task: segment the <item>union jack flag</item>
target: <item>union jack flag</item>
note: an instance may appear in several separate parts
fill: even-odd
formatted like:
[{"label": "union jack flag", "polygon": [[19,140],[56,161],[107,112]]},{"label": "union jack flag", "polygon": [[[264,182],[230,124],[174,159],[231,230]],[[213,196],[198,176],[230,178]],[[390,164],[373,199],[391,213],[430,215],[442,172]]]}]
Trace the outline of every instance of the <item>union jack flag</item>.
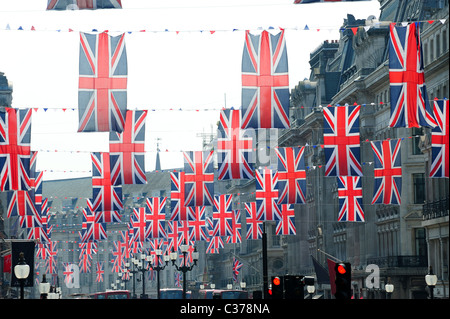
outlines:
[{"label": "union jack flag", "polygon": [[218,164],[218,180],[241,179],[254,179],[253,168],[253,144],[251,136],[246,136],[246,131],[241,129],[241,119],[240,110],[235,110],[227,109],[220,112],[220,120],[218,128],[217,146]]},{"label": "union jack flag", "polygon": [[65,279],[64,280],[64,281],[66,284],[71,283],[74,278],[74,273],[72,269],[72,264],[64,262],[63,263],[64,269],[63,274]]},{"label": "union jack flag", "polygon": [[87,198],[87,206],[90,211],[95,213],[95,222],[100,223],[110,223],[121,222],[121,216],[119,211],[100,211],[94,212],[93,206],[91,200]]},{"label": "union jack flag", "polygon": [[183,279],[183,274],[179,272],[175,272],[174,275],[174,283],[175,287],[181,287],[181,282]]},{"label": "union jack flag", "polygon": [[223,240],[221,236],[210,236],[208,240],[208,244],[206,249],[206,253],[211,254],[218,254],[220,248],[224,248],[224,244]]},{"label": "union jack flag", "polygon": [[192,234],[188,223],[190,222],[188,221],[179,221],[178,229],[180,238],[180,243],[187,242],[191,241]]},{"label": "union jack flag", "polygon": [[255,240],[262,239],[263,229],[263,222],[258,216],[258,212],[256,206],[256,202],[251,202],[249,203],[245,203],[246,215],[246,220],[247,228],[246,239],[250,239]]},{"label": "union jack flag", "polygon": [[167,197],[150,197],[152,198],[147,198],[146,202],[148,210],[148,215],[147,213],[146,219],[149,223],[147,238],[166,238],[165,223],[165,208]]},{"label": "union jack flag", "polygon": [[337,180],[338,184],[339,208],[338,221],[359,222],[365,222],[362,200],[362,186],[360,177],[350,176],[339,176]]},{"label": "union jack flag", "polygon": [[104,262],[97,262],[96,271],[96,282],[103,282],[104,278]]},{"label": "union jack flag", "polygon": [[124,264],[124,255],[120,242],[113,242],[114,247],[112,251],[113,259],[111,260],[112,266],[112,272],[114,272],[118,273],[122,271],[122,267]]},{"label": "union jack flag", "polygon": [[23,228],[28,228],[43,227],[41,217],[39,213],[35,214],[32,214],[20,216],[19,217],[20,226]]},{"label": "union jack flag", "polygon": [[121,133],[124,129],[127,106],[127,60],[125,44],[125,34],[118,36],[110,36],[105,32],[98,34],[94,34],[80,33],[79,83],[78,100],[79,125],[78,132],[108,132],[113,131]]},{"label": "union jack flag", "polygon": [[286,45],[285,41],[284,30],[281,32],[275,35],[268,34],[268,31],[264,31],[259,35],[253,35],[246,31],[244,49],[242,61],[242,128],[290,128],[289,115],[289,87],[288,64]]},{"label": "union jack flag", "polygon": [[93,191],[92,210],[96,212],[101,211],[110,211],[123,210],[122,187],[120,186],[113,186],[111,182],[110,171],[110,162],[109,153],[103,152],[104,153],[96,152],[91,153],[92,165],[92,183]]},{"label": "union jack flag", "polygon": [[179,226],[180,222],[178,221],[168,221],[167,235],[168,245],[168,250],[171,251],[171,250],[178,251],[179,247],[182,243],[182,236],[180,236]]},{"label": "union jack flag", "polygon": [[189,239],[196,241],[206,241],[209,236],[208,231],[207,233],[206,216],[206,207],[202,206],[204,207],[189,207],[189,209],[194,210],[195,219],[187,221],[192,235],[193,236]]},{"label": "union jack flag", "polygon": [[126,114],[126,121],[123,133],[110,132],[109,144],[111,167],[111,179],[113,185],[132,184],[146,184],[147,180],[145,174],[145,122],[147,111],[134,111],[128,110]]},{"label": "union jack flag", "polygon": [[306,203],[306,175],[304,159],[304,147],[298,148],[277,148],[275,149],[278,159],[278,204],[302,204]]},{"label": "union jack flag", "polygon": [[35,205],[34,191],[12,191],[7,193],[7,217],[17,216],[34,215],[39,215],[38,211]]},{"label": "union jack flag", "polygon": [[41,226],[42,227],[35,227],[27,228],[27,239],[30,240],[35,240],[44,243],[46,243],[50,241],[47,231],[45,227]]},{"label": "union jack flag", "polygon": [[241,214],[240,210],[234,210],[233,213],[234,211],[232,218],[232,235],[226,237],[226,243],[241,243],[242,241],[241,230],[242,226],[240,221],[241,215]]},{"label": "union jack flag", "polygon": [[30,165],[31,155],[30,146],[32,109],[27,109],[19,110],[11,108],[7,108],[0,111],[0,191],[21,190],[28,190],[31,188],[30,171]]},{"label": "union jack flag", "polygon": [[80,256],[79,266],[81,274],[82,273],[90,273],[91,265],[91,261],[92,256],[84,254],[85,255]]},{"label": "union jack flag", "polygon": [[430,177],[445,177],[449,178],[449,164],[450,166],[449,157],[449,102],[448,98],[443,100],[434,100],[434,114],[438,124],[432,131],[432,158],[430,172]]},{"label": "union jack flag", "polygon": [[150,226],[150,222],[147,219],[147,211],[145,211],[149,208],[144,207],[140,207],[138,208],[134,208],[133,213],[130,218],[130,221],[132,225],[133,229],[133,241],[136,242],[142,242],[147,241],[148,237],[148,230]]},{"label": "union jack flag", "polygon": [[296,233],[296,229],[294,221],[295,219],[295,215],[294,208],[293,204],[282,204],[279,209],[276,220],[277,220],[276,227],[276,235],[295,235]]},{"label": "union jack flag", "polygon": [[171,214],[170,221],[177,220],[189,220],[193,218],[190,214],[191,211],[186,207],[185,202],[185,172],[170,172],[171,182]]},{"label": "union jack flag", "polygon": [[278,176],[277,172],[270,169],[265,168],[260,170],[255,170],[256,182],[256,203],[258,218],[264,221],[271,221],[276,219],[276,213],[279,209],[277,204],[278,200],[278,189],[277,185],[278,181]]},{"label": "union jack flag", "polygon": [[117,9],[122,8],[121,0],[48,0],[47,10],[64,10],[85,9]]},{"label": "union jack flag", "polygon": [[326,161],[325,176],[362,176],[362,170],[360,160],[360,140],[359,123],[360,105],[347,106],[327,107],[323,109],[324,123],[324,152]]},{"label": "union jack flag", "polygon": [[391,22],[390,27],[389,54],[389,69],[391,112],[390,127],[418,127],[422,126],[431,127],[435,127],[437,124],[428,100],[426,89],[424,72],[422,48],[419,29],[415,22],[406,26],[397,26]]},{"label": "union jack flag", "polygon": [[[165,249],[165,240],[163,239],[156,239],[158,238],[150,240],[149,256],[150,255],[152,259],[151,263],[154,267],[158,266],[162,266],[164,265],[164,261],[163,257]],[[161,252],[160,256],[158,256],[159,251]]]},{"label": "union jack flag", "polygon": [[106,223],[100,223],[96,222],[95,213],[87,209],[83,209],[82,227],[81,238],[82,242],[85,242],[101,240],[106,240],[107,238],[106,227]]},{"label": "union jack flag", "polygon": [[233,258],[233,271],[232,269],[233,275],[233,281],[236,282],[238,281],[238,277],[241,267],[242,269],[243,263],[238,260],[239,259]]},{"label": "union jack flag", "polygon": [[374,155],[374,175],[375,179],[374,190],[374,194],[372,204],[392,204],[401,205],[401,199],[402,174],[401,161],[401,139],[391,139],[393,140],[377,141],[371,142],[372,148]]},{"label": "union jack flag", "polygon": [[185,177],[184,181],[185,185],[185,206],[212,206],[214,201],[214,174],[213,151],[206,152],[200,151],[195,151],[191,152],[184,152],[184,165]]},{"label": "union jack flag", "polygon": [[213,219],[213,231],[212,236],[231,236],[233,232],[233,218],[234,212],[231,208],[232,204],[232,195],[223,194],[219,196],[214,196],[214,200],[213,213],[212,217]]}]

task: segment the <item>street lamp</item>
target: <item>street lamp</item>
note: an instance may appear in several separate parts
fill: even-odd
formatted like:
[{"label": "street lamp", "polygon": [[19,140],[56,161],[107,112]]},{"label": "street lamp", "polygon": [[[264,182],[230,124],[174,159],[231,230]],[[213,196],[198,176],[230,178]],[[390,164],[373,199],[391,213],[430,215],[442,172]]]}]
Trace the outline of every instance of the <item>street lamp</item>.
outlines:
[{"label": "street lamp", "polygon": [[313,295],[315,292],[315,286],[313,285],[308,285],[306,286],[308,294],[310,295],[310,299],[313,299]]},{"label": "street lamp", "polygon": [[388,279],[388,283],[385,286],[385,290],[387,294],[387,299],[391,299],[391,296],[394,290],[394,286],[391,282],[389,277]]},{"label": "street lamp", "polygon": [[136,299],[135,286],[136,277],[135,274],[139,271],[135,269],[134,257],[132,257],[131,260],[132,260],[131,264],[133,264],[133,268],[134,269],[130,270],[130,263],[128,262],[125,263],[125,266],[129,273],[130,278],[134,279],[133,280],[133,292],[132,299]]},{"label": "street lamp", "polygon": [[429,267],[429,272],[425,277],[425,279],[426,283],[430,290],[430,299],[434,299],[434,295],[433,290],[437,283],[437,276],[434,274],[433,273],[432,266]]},{"label": "street lamp", "polygon": [[142,273],[142,290],[141,299],[147,299],[148,296],[145,293],[145,272],[149,270],[143,265],[145,265],[145,261],[149,261],[150,257],[151,256],[146,256],[145,254],[141,254],[140,256],[141,258],[140,260],[136,258],[133,258],[132,261],[137,269],[137,271],[143,272]]},{"label": "street lamp", "polygon": [[14,273],[20,284],[20,299],[24,299],[24,286],[26,278],[29,276],[30,270],[30,266],[25,262],[24,253],[20,252],[19,256],[19,260],[18,264],[14,267]]},{"label": "street lamp", "polygon": [[41,283],[39,285],[40,298],[43,299],[47,299],[48,294],[50,290],[50,282],[49,284],[46,280],[46,274],[43,274],[43,278]]},{"label": "street lamp", "polygon": [[183,266],[179,267],[181,266],[176,265],[177,256],[177,252],[172,248],[172,252],[170,254],[170,260],[172,261],[172,265],[176,267],[177,271],[181,271],[183,274],[183,288],[182,299],[186,299],[186,274],[187,272],[192,270],[193,268],[197,263],[199,256],[199,254],[195,246],[194,251],[192,254],[192,256],[194,264],[190,266],[186,266],[186,256],[188,252],[189,246],[190,245],[185,244],[181,244],[180,247],[181,252],[183,255]]},{"label": "street lamp", "polygon": [[[168,265],[169,259],[170,259],[168,255],[164,255],[163,257],[165,264],[166,265],[161,266],[159,265],[159,261],[162,255],[162,250],[160,249],[155,249],[156,259],[155,256],[150,256],[152,257],[150,260],[149,265],[151,269],[157,272],[157,296],[159,300],[160,298],[160,271],[166,269],[164,268]],[[155,267],[153,264],[154,262],[156,265]]]}]

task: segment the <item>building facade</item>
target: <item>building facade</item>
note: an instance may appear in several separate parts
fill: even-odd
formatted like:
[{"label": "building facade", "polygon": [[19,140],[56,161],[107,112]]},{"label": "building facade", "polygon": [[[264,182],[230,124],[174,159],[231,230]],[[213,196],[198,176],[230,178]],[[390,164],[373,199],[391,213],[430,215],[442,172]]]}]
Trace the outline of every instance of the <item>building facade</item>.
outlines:
[{"label": "building facade", "polygon": [[[296,236],[275,236],[272,224],[265,222],[268,241],[268,276],[288,274],[316,276],[313,258],[326,268],[328,257],[352,263],[352,283],[354,298],[386,298],[384,286],[388,281],[395,286],[392,298],[410,299],[427,297],[429,292],[424,279],[431,265],[438,277],[438,283],[434,291],[435,298],[448,298],[448,199],[449,195],[448,178],[429,178],[431,152],[431,128],[389,128],[390,110],[388,44],[390,22],[406,22],[419,21],[424,57],[427,92],[430,100],[448,98],[449,92],[448,57],[448,1],[408,1],[380,0],[381,12],[379,18],[372,16],[362,20],[348,14],[340,31],[340,41],[325,41],[310,54],[311,75],[291,91],[291,128],[280,132],[278,147],[305,146],[305,164],[307,168],[307,204],[295,206],[295,223],[297,232]],[[362,187],[365,222],[337,222],[338,200],[336,178],[324,176],[325,161],[323,151],[323,119],[322,108],[328,105],[355,104],[362,105],[360,116],[361,161],[363,165]],[[402,138],[402,205],[371,205],[373,194],[373,152],[369,141]],[[242,277],[249,287],[256,289],[262,286],[261,243],[243,239],[243,243],[236,247],[228,248],[228,252],[237,252],[246,265]],[[232,189],[234,193],[251,193],[254,184],[235,183]],[[326,298],[332,298],[329,284],[319,284],[316,292]],[[229,273],[230,257],[223,260],[224,274]],[[379,276],[377,280],[372,280],[375,268]],[[252,199],[237,198],[237,203]],[[237,208],[243,209],[242,203]]]}]

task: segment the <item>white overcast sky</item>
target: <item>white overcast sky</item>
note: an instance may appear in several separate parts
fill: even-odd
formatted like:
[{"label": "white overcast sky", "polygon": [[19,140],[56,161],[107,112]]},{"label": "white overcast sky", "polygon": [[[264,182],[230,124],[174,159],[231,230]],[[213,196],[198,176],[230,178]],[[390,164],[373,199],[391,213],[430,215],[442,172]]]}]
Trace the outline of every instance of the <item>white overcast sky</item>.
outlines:
[{"label": "white overcast sky", "polygon": [[[245,29],[256,32],[261,29],[285,27],[289,68],[290,88],[295,87],[299,81],[309,77],[309,54],[325,40],[339,39],[339,30],[348,13],[361,20],[371,15],[379,16],[379,1],[371,1],[294,5],[292,0],[157,0],[123,0],[123,10],[45,11],[47,0],[0,0],[0,72],[4,72],[13,87],[13,108],[40,108],[33,113],[31,150],[40,150],[37,169],[58,172],[45,174],[46,179],[63,177],[90,176],[90,151],[108,151],[108,137],[106,133],[76,133],[78,122],[77,106],[79,38],[78,31],[107,30],[111,32],[132,32],[125,35],[128,61],[128,109],[158,109],[148,114],[146,125],[146,170],[153,170],[157,138],[160,139],[160,149],[169,151],[161,154],[162,169],[181,167],[183,162],[181,151],[201,150],[201,141],[196,137],[198,133],[210,133],[219,118],[219,112],[210,110],[225,107],[240,108],[241,88],[241,63]],[[61,175],[58,171],[72,171],[76,172]],[[184,111],[160,111],[180,108]],[[67,32],[70,28],[76,32]],[[49,108],[45,113],[42,108]]]}]

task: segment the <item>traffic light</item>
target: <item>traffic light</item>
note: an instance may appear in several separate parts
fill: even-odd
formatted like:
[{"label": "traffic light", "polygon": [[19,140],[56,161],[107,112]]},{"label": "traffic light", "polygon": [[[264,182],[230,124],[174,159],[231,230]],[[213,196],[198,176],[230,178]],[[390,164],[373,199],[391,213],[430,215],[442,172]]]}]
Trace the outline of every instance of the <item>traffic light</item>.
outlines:
[{"label": "traffic light", "polygon": [[283,299],[284,293],[284,288],[283,277],[277,276],[273,276],[271,280],[272,284],[272,299]]},{"label": "traffic light", "polygon": [[351,291],[351,263],[335,263],[335,282],[336,288],[335,299],[351,299],[352,294]]},{"label": "traffic light", "polygon": [[285,295],[285,299],[304,299],[304,276],[298,275],[290,275],[288,276],[284,276]]}]

